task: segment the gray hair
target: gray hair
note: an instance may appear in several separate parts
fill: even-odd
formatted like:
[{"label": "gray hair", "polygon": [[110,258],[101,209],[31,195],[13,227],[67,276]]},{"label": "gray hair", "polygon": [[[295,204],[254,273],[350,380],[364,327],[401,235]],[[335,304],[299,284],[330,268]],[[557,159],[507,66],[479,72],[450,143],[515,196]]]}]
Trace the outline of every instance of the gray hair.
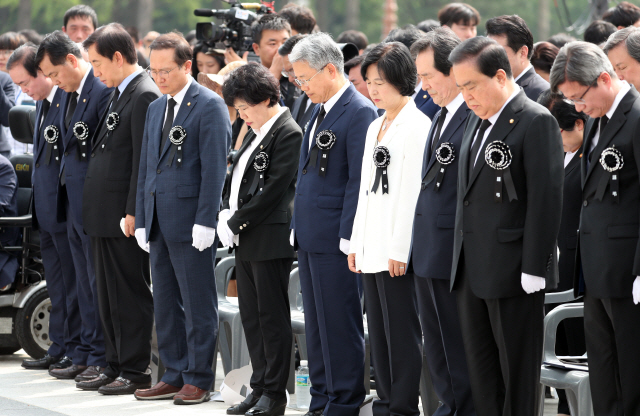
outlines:
[{"label": "gray hair", "polygon": [[607,54],[613,49],[623,43],[625,44],[627,52],[632,58],[639,62],[640,62],[640,28],[631,26],[615,32],[608,38],[603,49],[604,53]]},{"label": "gray hair", "polygon": [[603,72],[607,72],[612,78],[617,79],[616,75],[610,62],[604,52],[597,46],[591,43],[580,41],[574,41],[568,43],[561,48],[551,69],[550,78],[550,84],[552,92],[558,92],[558,86],[566,82],[576,82],[584,86],[591,86]]},{"label": "gray hair", "polygon": [[297,43],[289,55],[290,62],[293,63],[300,61],[306,62],[309,66],[318,72],[328,64],[333,64],[340,74],[344,74],[344,58],[342,52],[338,46],[328,34],[324,33],[316,33],[308,36]]}]

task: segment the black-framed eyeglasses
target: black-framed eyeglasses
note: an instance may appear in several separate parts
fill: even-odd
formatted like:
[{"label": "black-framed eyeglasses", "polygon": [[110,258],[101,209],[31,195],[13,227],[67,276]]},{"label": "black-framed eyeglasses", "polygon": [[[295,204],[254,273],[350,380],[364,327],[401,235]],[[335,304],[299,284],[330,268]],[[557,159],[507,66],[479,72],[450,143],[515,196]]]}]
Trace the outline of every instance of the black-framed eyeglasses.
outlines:
[{"label": "black-framed eyeglasses", "polygon": [[583,99],[592,87],[597,85],[597,82],[600,76],[600,75],[593,81],[595,82],[591,83],[585,92],[576,100],[568,99],[567,97],[566,101],[570,104],[574,105],[578,104],[582,105],[586,105],[586,103]]}]

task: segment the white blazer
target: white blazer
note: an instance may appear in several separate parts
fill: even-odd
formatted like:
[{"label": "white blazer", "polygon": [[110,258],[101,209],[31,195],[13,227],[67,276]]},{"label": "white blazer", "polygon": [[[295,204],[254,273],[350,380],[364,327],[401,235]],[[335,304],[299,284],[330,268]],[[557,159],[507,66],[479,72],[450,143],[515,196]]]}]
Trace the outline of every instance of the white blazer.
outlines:
[{"label": "white blazer", "polygon": [[[424,150],[431,124],[431,120],[416,107],[414,100],[409,100],[388,128],[380,143],[376,142],[385,116],[382,116],[372,122],[368,129],[363,159],[358,204],[350,241],[350,253],[356,253],[356,268],[364,273],[376,273],[388,270],[388,259],[406,262],[409,254],[415,208],[420,190]],[[381,183],[375,193],[371,192],[374,182],[377,168],[373,159],[374,150],[377,145],[386,147],[390,154],[390,163],[387,169],[389,189],[385,195]]]}]

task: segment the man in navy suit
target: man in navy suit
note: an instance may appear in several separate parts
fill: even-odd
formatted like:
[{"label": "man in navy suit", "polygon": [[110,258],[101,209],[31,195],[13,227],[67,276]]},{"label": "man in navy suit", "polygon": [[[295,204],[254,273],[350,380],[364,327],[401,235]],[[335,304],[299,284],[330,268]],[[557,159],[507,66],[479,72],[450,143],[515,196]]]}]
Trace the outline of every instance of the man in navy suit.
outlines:
[{"label": "man in navy suit", "polygon": [[416,286],[425,346],[424,351],[437,396],[442,404],[435,412],[434,416],[475,416],[470,384],[457,307],[456,296],[449,291],[456,205],[459,154],[466,121],[469,110],[458,90],[448,57],[450,53],[461,41],[451,29],[443,27],[430,32],[412,46],[411,50],[416,60],[418,74],[422,80],[422,85],[430,92],[434,102],[443,108],[435,116],[425,147],[421,189],[415,211],[412,245],[409,263],[417,277]]},{"label": "man in navy suit", "polygon": [[226,106],[219,96],[191,79],[191,49],[181,34],[169,33],[158,37],[150,46],[150,72],[163,96],[149,105],[145,123],[138,180],[135,222],[135,235],[141,247],[150,250],[151,272],[153,279],[153,297],[159,352],[166,369],[161,381],[150,389],[138,390],[134,394],[138,400],[173,399],[175,404],[195,404],[208,400],[214,377],[211,369],[218,331],[218,324],[214,266],[217,218],[226,171],[226,155],[231,139],[231,127]]},{"label": "man in navy suit", "polygon": [[79,47],[61,31],[55,31],[44,38],[38,49],[36,56],[36,64],[44,74],[66,93],[61,99],[59,118],[63,151],[61,158],[58,187],[57,220],[67,222],[67,232],[76,275],[79,311],[81,318],[81,344],[72,358],[73,364],[66,368],[54,368],[49,372],[53,377],[79,381],[96,378],[106,365],[104,341],[96,293],[96,286],[90,241],[84,230],[82,218],[82,203],[84,182],[90,157],[91,137],[94,133],[112,90],[108,88],[94,76],[92,67],[83,59]]},{"label": "man in navy suit", "polygon": [[347,258],[352,227],[357,205],[363,151],[368,126],[378,116],[375,107],[346,80],[343,74],[343,57],[339,48],[327,34],[319,33],[309,36],[298,43],[289,55],[296,77],[296,82],[313,103],[319,103],[311,119],[302,143],[295,200],[295,208],[291,226],[294,247],[298,249],[299,268],[305,313],[305,324],[308,348],[312,400],[307,416],[356,416],[365,396],[364,383],[364,351],[363,324],[358,277],[348,270]]},{"label": "man in navy suit", "polygon": [[60,106],[65,93],[60,89],[36,67],[35,60],[37,49],[35,45],[28,43],[15,50],[7,62],[7,69],[14,83],[22,88],[23,93],[37,101],[36,125],[34,132],[34,165],[32,182],[34,195],[32,209],[34,229],[38,229],[40,233],[40,245],[49,295],[52,305],[49,321],[49,337],[52,343],[44,357],[37,359],[27,359],[23,361],[22,366],[29,369],[45,369],[65,358],[64,366],[70,365],[70,358],[76,354],[76,350],[80,345],[80,334],[81,324],[78,306],[75,272],[67,235],[66,222],[58,223],[56,218],[57,196],[57,183],[59,174],[62,143],[60,135]]},{"label": "man in navy suit", "polygon": [[533,36],[524,19],[516,15],[505,15],[489,19],[486,23],[486,28],[487,36],[498,42],[505,50],[507,54],[516,84],[522,88],[529,99],[536,101],[542,92],[549,89],[549,83],[536,73],[530,61],[533,51]]}]

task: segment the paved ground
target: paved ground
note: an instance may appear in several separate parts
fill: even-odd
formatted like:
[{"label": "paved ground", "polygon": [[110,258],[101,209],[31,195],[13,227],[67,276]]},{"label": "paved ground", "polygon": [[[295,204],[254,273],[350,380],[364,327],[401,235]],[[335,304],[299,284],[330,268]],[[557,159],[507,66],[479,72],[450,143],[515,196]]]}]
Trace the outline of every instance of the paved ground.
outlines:
[{"label": "paved ground", "polygon": [[[74,381],[58,380],[50,377],[46,371],[25,370],[20,367],[21,360],[28,356],[22,351],[9,356],[0,356],[0,416],[52,416],[56,415],[87,416],[108,416],[151,415],[155,416],[196,415],[221,416],[226,414],[227,405],[220,402],[210,402],[194,406],[174,406],[171,401],[139,402],[131,396],[103,396],[95,392],[86,392],[76,389]],[[547,400],[545,407],[545,416],[555,416],[556,400]],[[305,412],[287,408],[286,415],[298,415]],[[215,387],[218,389],[223,379],[217,378]],[[221,377],[223,373],[220,362],[217,373]],[[295,403],[295,397],[291,402]]]}]

